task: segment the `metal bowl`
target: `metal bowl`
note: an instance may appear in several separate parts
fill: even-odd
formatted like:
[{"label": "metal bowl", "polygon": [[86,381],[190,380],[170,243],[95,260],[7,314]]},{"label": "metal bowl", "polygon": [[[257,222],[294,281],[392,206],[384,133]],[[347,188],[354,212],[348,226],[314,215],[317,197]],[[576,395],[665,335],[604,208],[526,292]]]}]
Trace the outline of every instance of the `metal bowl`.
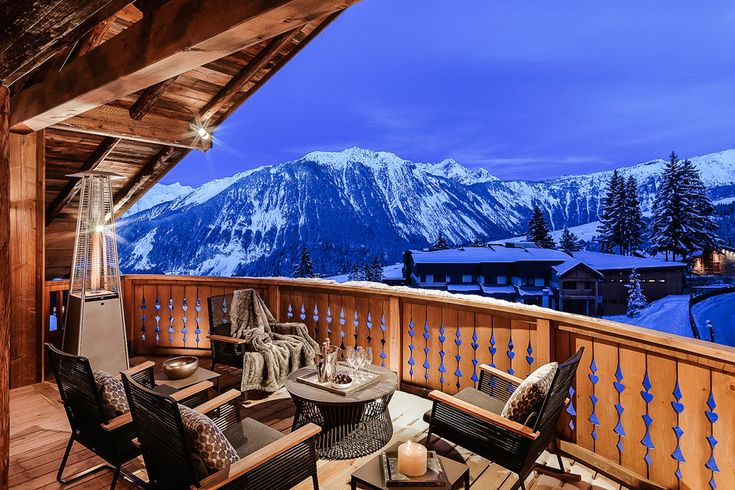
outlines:
[{"label": "metal bowl", "polygon": [[198,358],[193,356],[179,356],[181,357],[176,357],[166,360],[163,364],[163,372],[169,379],[184,379],[194,374],[198,368]]}]

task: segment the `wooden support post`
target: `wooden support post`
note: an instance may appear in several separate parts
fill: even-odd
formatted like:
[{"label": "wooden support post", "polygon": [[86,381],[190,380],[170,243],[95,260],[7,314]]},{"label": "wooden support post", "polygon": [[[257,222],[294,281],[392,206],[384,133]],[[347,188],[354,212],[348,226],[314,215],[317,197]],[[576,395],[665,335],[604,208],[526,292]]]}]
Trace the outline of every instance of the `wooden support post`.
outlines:
[{"label": "wooden support post", "polygon": [[40,378],[41,334],[43,326],[41,317],[44,276],[44,188],[45,176],[44,131],[27,134],[11,134],[9,138],[10,148],[10,282],[12,292],[10,310],[11,317],[10,328],[11,364],[10,368],[11,388],[37,383]]},{"label": "wooden support post", "polygon": [[402,373],[402,347],[401,349],[402,333],[400,302],[398,297],[391,297],[389,304],[388,326],[387,331],[388,357],[388,368],[398,374],[400,388]]},{"label": "wooden support post", "polygon": [[537,335],[536,333],[537,343],[537,349],[539,365],[543,365],[552,361],[554,356],[555,349],[554,344],[554,336],[551,329],[551,322],[547,319],[537,319],[536,322]]},{"label": "wooden support post", "polygon": [[9,424],[10,338],[9,334],[10,318],[10,207],[10,166],[9,143],[9,90],[0,83],[0,488],[8,488],[9,460],[9,447],[10,429]]}]

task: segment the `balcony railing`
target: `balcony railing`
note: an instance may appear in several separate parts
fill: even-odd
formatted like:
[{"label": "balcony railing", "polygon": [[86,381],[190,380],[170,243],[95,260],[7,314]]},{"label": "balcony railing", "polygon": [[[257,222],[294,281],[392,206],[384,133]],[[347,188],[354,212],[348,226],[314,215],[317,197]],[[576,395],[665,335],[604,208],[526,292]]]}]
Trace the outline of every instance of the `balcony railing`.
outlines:
[{"label": "balcony railing", "polygon": [[124,277],[123,288],[128,337],[133,354],[196,352],[204,357],[209,349],[206,298],[244,288],[255,288],[280,320],[302,321],[319,343],[329,337],[334,344],[371,346],[374,362],[398,371],[403,390],[415,391],[440,389],[451,394],[478,382],[478,364],[486,363],[522,377],[545,362],[564,360],[583,345],[585,352],[567,408],[558,428],[561,439],[577,445],[565,445],[578,454],[607,460],[634,474],[669,488],[735,488],[735,349],[728,347],[603,320],[485,298],[401,288],[341,285],[328,281],[275,278],[225,278],[136,275]]}]

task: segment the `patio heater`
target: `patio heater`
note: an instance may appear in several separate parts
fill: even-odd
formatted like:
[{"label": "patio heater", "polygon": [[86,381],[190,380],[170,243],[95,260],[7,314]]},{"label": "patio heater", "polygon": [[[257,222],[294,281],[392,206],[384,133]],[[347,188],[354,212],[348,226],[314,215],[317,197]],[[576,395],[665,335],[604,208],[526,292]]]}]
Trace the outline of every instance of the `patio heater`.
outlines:
[{"label": "patio heater", "polygon": [[87,357],[93,369],[98,369],[114,374],[129,367],[121,290],[111,182],[117,175],[104,172],[86,172],[69,176],[80,178],[80,197],[72,268],[63,339],[63,350],[68,353]]}]

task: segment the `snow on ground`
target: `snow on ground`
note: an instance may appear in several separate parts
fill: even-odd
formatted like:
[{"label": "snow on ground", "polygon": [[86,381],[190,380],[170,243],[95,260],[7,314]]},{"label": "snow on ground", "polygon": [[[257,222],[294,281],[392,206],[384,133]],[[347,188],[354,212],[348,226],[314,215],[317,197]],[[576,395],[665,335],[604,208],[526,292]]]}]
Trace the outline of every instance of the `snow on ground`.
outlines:
[{"label": "snow on ground", "polygon": [[709,339],[709,332],[706,326],[706,321],[711,320],[715,334],[715,342],[727,345],[735,346],[735,293],[729,293],[715,296],[692,306],[692,312],[700,332],[702,339]]},{"label": "snow on ground", "polygon": [[625,315],[617,315],[603,317],[606,319],[675,334],[688,337],[692,337],[691,327],[689,322],[688,307],[689,295],[670,295],[653,302],[636,318],[632,318]]},{"label": "snow on ground", "polygon": [[[600,221],[595,221],[568,228],[569,230],[582,240],[586,241],[590,241],[599,234],[597,230],[600,225]],[[526,236],[520,236],[501,240],[495,240],[498,242],[512,242],[514,243],[527,241]],[[551,232],[553,239],[558,242],[562,234],[563,230],[557,230]]]}]

